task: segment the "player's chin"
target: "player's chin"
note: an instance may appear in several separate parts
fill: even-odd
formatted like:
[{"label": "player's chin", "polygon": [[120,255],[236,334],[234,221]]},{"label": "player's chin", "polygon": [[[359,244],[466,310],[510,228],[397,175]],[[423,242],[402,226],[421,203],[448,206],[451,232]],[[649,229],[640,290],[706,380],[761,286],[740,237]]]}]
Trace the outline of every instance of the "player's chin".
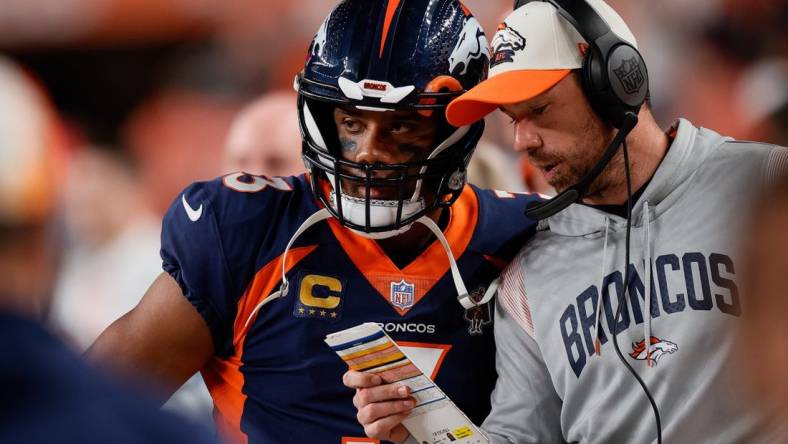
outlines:
[{"label": "player's chin", "polygon": [[[370,200],[381,200],[390,201],[407,200],[411,198],[415,192],[417,187],[417,180],[408,181],[404,183],[397,181],[378,181],[376,184],[373,178],[373,183],[369,186],[363,181],[356,181],[346,180],[342,181],[342,188],[345,195],[360,199],[366,199],[368,195]],[[422,186],[421,193],[423,196],[425,191]]]},{"label": "player's chin", "polygon": [[352,183],[347,184],[343,184],[343,191],[345,195],[359,199],[381,200],[385,201],[390,200],[398,200],[400,195],[397,187],[383,186],[367,186],[362,184]]}]

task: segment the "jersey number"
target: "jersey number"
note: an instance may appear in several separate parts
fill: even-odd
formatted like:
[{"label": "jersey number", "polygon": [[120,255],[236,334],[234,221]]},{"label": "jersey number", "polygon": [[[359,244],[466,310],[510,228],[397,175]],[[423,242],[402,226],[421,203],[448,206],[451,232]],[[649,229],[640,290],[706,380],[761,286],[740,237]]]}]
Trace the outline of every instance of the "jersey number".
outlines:
[{"label": "jersey number", "polygon": [[281,191],[292,191],[291,187],[283,178],[279,177],[268,178],[264,176],[258,176],[240,172],[227,175],[222,179],[225,186],[236,191],[250,193],[260,192],[269,186]]}]

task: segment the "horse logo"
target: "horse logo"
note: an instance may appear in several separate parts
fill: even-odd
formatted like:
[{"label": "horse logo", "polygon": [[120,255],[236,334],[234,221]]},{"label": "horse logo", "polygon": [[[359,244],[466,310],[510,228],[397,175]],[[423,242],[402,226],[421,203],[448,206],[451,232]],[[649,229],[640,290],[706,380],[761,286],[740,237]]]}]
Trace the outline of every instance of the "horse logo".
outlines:
[{"label": "horse logo", "polygon": [[327,31],[328,17],[321,25],[317,33],[314,37],[309,49],[309,54],[312,56],[322,56],[324,50],[326,45],[327,39]]},{"label": "horse logo", "polygon": [[[492,321],[492,315],[489,302],[481,305],[477,305],[471,308],[466,310],[464,316],[465,320],[470,323],[468,331],[470,335],[481,335],[483,332],[483,327],[490,324]],[[475,303],[479,302],[483,297],[487,288],[481,287],[471,293],[470,296],[471,300]]]},{"label": "horse logo", "polygon": [[[650,359],[655,367],[664,355],[675,353],[678,349],[678,345],[672,342],[653,336],[650,337]],[[632,352],[629,353],[631,357],[637,360],[647,360],[649,357],[645,345],[645,341],[640,341],[632,344]]]},{"label": "horse logo", "polygon": [[526,45],[526,39],[514,29],[509,27],[505,23],[501,23],[492,41],[493,51],[491,66],[495,66],[502,63],[513,61],[514,52],[524,49]]},{"label": "horse logo", "polygon": [[456,44],[449,58],[449,69],[453,76],[461,76],[466,74],[470,63],[474,60],[485,59],[490,59],[487,39],[477,19],[473,17],[468,17],[465,22],[464,27]]}]

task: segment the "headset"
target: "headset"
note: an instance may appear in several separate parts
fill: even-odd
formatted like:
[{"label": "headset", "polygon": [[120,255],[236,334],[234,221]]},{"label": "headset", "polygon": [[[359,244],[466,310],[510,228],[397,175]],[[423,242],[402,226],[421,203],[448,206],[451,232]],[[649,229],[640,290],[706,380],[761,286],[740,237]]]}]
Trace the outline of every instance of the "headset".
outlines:
[{"label": "headset", "polygon": [[[549,200],[531,205],[526,209],[526,217],[539,220],[548,218],[561,211],[584,196],[592,182],[596,179],[623,144],[623,149],[628,198],[627,203],[626,264],[630,264],[630,246],[632,194],[628,152],[625,139],[638,122],[638,112],[648,96],[648,74],[645,62],[636,48],[616,35],[605,21],[586,0],[515,0],[514,10],[533,1],[543,1],[552,5],[579,33],[589,45],[584,57],[581,73],[581,81],[584,92],[593,109],[600,117],[618,130],[616,134],[598,161],[581,180]],[[620,360],[639,383],[650,403],[655,417],[658,443],[662,443],[661,419],[658,407],[646,385],[622,355],[617,339],[617,334],[613,334],[615,349]],[[627,303],[624,295],[629,287],[629,269],[627,265],[624,280],[625,290],[619,297],[615,319],[617,323],[621,312],[621,307]]]},{"label": "headset", "polygon": [[644,60],[636,48],[615,34],[589,3],[584,0],[515,0],[514,10],[533,1],[544,1],[554,6],[562,16],[576,29],[589,45],[585,55],[581,71],[581,82],[585,94],[595,112],[618,130],[616,135],[595,166],[576,184],[568,188],[550,200],[531,205],[526,212],[527,217],[534,219],[545,219],[559,212],[582,197],[593,182],[609,162],[626,137],[638,122],[638,112],[648,96],[648,74]]}]

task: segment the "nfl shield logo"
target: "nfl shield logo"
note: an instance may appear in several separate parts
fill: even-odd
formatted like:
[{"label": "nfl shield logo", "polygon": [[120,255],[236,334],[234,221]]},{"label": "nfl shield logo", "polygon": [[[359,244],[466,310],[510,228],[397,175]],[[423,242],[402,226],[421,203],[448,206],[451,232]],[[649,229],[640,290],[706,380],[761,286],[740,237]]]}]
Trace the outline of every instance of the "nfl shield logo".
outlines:
[{"label": "nfl shield logo", "polygon": [[408,309],[414,305],[415,286],[404,281],[404,279],[397,283],[393,282],[392,281],[391,286],[390,300],[392,305],[403,310]]},{"label": "nfl shield logo", "polygon": [[613,70],[616,76],[627,94],[633,94],[639,91],[645,82],[645,77],[636,56],[622,61],[621,65]]}]

